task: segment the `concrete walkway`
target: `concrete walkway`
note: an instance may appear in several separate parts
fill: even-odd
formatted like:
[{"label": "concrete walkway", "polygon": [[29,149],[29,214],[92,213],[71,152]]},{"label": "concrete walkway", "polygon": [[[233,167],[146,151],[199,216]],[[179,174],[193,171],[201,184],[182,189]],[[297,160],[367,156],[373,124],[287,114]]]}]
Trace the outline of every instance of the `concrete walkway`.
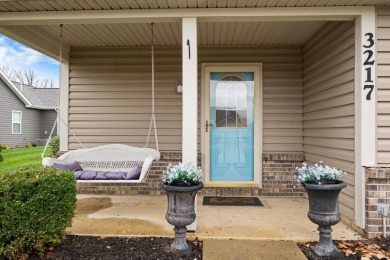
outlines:
[{"label": "concrete walkway", "polygon": [[214,240],[208,239],[203,241],[203,258],[209,260],[253,260],[257,259],[262,260],[306,260],[306,258],[294,241],[283,241],[247,240]]},{"label": "concrete walkway", "polygon": [[[293,250],[296,241],[307,241],[318,240],[317,226],[307,218],[308,202],[305,198],[287,198],[259,197],[265,207],[213,206],[206,206],[202,205],[203,198],[199,196],[197,204],[198,208],[197,215],[197,232],[188,233],[187,237],[191,239],[197,237],[204,240],[204,259],[286,259],[290,255],[296,257],[290,259],[299,259],[299,248],[295,246],[296,251],[287,250],[287,243]],[[173,227],[166,222],[165,217],[167,200],[165,196],[112,196],[78,195],[77,209],[72,227],[68,229],[68,233],[81,235],[120,236],[173,236]],[[333,239],[357,239],[362,238],[342,222],[333,227]],[[266,247],[277,253],[284,252],[284,256],[277,255],[273,258],[267,253],[268,258],[261,258],[261,254]],[[253,256],[248,258],[242,254],[244,251]],[[229,258],[223,257],[231,250]],[[273,240],[286,241],[278,243],[272,242]],[[267,247],[260,243],[268,243]],[[234,253],[240,255],[235,258]]]}]

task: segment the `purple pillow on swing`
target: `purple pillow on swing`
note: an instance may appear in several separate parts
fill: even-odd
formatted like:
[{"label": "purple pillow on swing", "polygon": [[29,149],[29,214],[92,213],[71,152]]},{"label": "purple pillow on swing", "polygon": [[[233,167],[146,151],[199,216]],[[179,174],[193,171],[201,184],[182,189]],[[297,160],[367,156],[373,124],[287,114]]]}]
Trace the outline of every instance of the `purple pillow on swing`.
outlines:
[{"label": "purple pillow on swing", "polygon": [[[79,180],[95,180],[97,174],[96,171],[95,171],[85,170],[87,171],[83,171],[79,178]],[[77,180],[77,177],[76,178]]]},{"label": "purple pillow on swing", "polygon": [[127,171],[126,178],[128,180],[137,180],[141,177],[140,176],[142,169],[142,163],[140,163],[135,166],[137,167],[135,167],[128,172]]},{"label": "purple pillow on swing", "polygon": [[81,175],[82,175],[83,171],[75,171],[75,176],[76,180],[79,180]]},{"label": "purple pillow on swing", "polygon": [[107,180],[106,173],[106,172],[101,171],[97,171],[96,174],[95,180]]},{"label": "purple pillow on swing", "polygon": [[126,175],[124,172],[105,172],[105,177],[106,175],[107,180],[124,180]]},{"label": "purple pillow on swing", "polygon": [[66,170],[66,169],[74,171],[82,171],[83,169],[80,164],[76,161],[68,163],[53,163],[52,168],[54,168]]}]

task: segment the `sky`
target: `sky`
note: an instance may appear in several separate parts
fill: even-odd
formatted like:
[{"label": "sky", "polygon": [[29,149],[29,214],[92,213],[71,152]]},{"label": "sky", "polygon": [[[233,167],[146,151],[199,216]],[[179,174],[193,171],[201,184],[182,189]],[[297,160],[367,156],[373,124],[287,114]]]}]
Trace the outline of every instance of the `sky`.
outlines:
[{"label": "sky", "polygon": [[12,69],[20,70],[27,69],[31,69],[37,72],[39,79],[53,79],[54,85],[56,87],[58,86],[59,76],[59,62],[43,54],[32,49],[9,38],[1,34],[0,35],[0,66],[6,66]]}]

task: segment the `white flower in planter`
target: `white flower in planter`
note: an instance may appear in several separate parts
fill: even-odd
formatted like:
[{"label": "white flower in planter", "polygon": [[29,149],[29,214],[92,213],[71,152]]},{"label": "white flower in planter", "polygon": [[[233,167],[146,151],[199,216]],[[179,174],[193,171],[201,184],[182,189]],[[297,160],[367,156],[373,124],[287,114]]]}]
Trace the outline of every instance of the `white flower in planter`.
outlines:
[{"label": "white flower in planter", "polygon": [[323,165],[321,160],[319,163],[316,163],[312,166],[308,166],[306,162],[302,162],[302,167],[297,167],[298,173],[297,180],[302,186],[306,183],[315,183],[320,184],[326,182],[336,182],[340,179],[347,174],[347,173],[334,167],[331,167],[327,165]]},{"label": "white flower in planter", "polygon": [[169,164],[166,171],[163,172],[163,176],[162,183],[169,185],[179,185],[181,184],[186,186],[190,186],[198,184],[202,181],[203,175],[201,168],[194,165],[188,161],[187,162],[175,164]]}]

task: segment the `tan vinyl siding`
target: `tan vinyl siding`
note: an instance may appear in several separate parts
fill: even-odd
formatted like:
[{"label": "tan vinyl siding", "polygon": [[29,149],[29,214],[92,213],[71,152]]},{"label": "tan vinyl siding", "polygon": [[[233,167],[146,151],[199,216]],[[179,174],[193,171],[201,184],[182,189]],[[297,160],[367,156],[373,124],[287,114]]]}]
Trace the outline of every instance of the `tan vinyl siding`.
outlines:
[{"label": "tan vinyl siding", "polygon": [[[141,147],[145,145],[150,120],[151,106],[151,69],[150,48],[100,48],[96,49],[72,49],[71,54],[70,78],[69,127],[80,139],[85,146],[90,147],[111,143],[123,143]],[[181,81],[181,53],[178,48],[156,48],[155,76],[156,80],[156,114],[160,146],[160,150],[176,151],[181,149],[181,95],[176,93],[176,84]],[[69,149],[76,149],[80,147],[74,137],[69,135]],[[154,142],[153,136],[150,141]]]},{"label": "tan vinyl siding", "polygon": [[304,116],[304,150],[307,161],[311,163],[320,161],[348,172],[344,180],[348,183],[348,187],[344,189],[340,198],[342,213],[352,219],[354,218],[354,179],[355,165],[354,114],[355,110],[354,103],[355,98],[354,91],[354,24],[350,22],[330,22],[303,46],[304,64],[304,88],[303,92]]},{"label": "tan vinyl siding", "polygon": [[376,83],[377,87],[377,163],[380,165],[390,165],[390,8],[377,9],[377,54],[376,58],[377,62],[377,79]]},{"label": "tan vinyl siding", "polygon": [[[123,143],[139,146],[144,146],[150,120],[151,106],[151,64],[149,48],[73,48],[71,51],[69,121],[70,128],[87,147],[110,143]],[[225,62],[263,62],[263,77],[264,141],[263,148],[264,152],[302,152],[302,127],[303,123],[302,108],[303,101],[302,94],[302,55],[299,47],[200,47],[198,51],[198,63]],[[181,151],[181,138],[182,110],[181,95],[176,93],[176,84],[181,82],[181,49],[177,47],[158,47],[155,54],[156,103],[157,123],[160,145],[160,149],[164,151]],[[76,149],[80,147],[74,137],[69,135],[69,149]],[[199,85],[201,76],[201,70],[199,65]]]}]

